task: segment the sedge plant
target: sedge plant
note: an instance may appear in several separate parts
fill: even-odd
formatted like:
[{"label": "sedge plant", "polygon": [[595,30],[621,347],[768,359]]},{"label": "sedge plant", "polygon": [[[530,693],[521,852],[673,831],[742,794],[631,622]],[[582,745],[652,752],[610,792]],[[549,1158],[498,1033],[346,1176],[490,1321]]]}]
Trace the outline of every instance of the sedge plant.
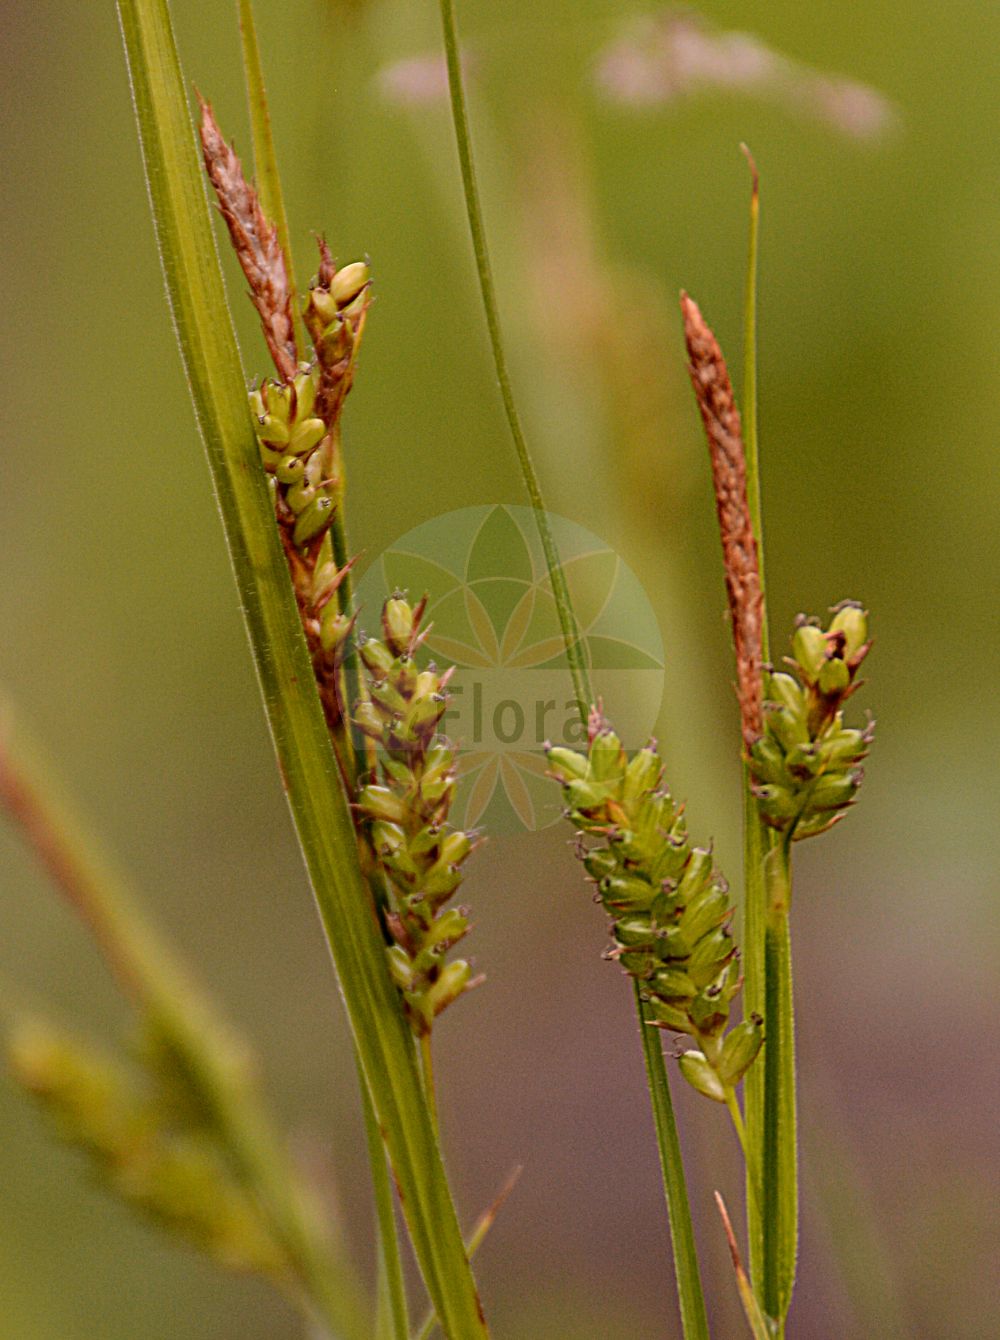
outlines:
[{"label": "sedge plant", "polygon": [[[247,1054],[216,1017],[80,824],[60,806],[12,731],[0,738],[0,797],[63,892],[88,924],[135,1009],[136,1037],[126,1052],[110,1053],[36,1018],[17,1017],[8,1047],[14,1073],[121,1196],[226,1265],[270,1278],[330,1337],[417,1340],[439,1330],[451,1340],[476,1340],[489,1334],[471,1263],[511,1183],[464,1241],[441,1153],[434,1091],[433,1030],[442,1012],[484,979],[455,951],[470,930],[468,910],[454,901],[479,835],[451,824],[457,748],[443,733],[450,672],[428,660],[426,606],[419,593],[394,592],[378,613],[376,635],[361,633],[348,534],[344,413],[371,308],[372,277],[368,262],[338,263],[323,237],[312,282],[297,286],[251,3],[237,0],[256,170],[253,182],[201,97],[198,155],[166,0],[118,0],[154,221],[174,320],[210,466],[279,764],[350,1023],[365,1116],[380,1256],[374,1304],[268,1118]],[[610,958],[630,977],[664,1183],[684,1340],[704,1340],[709,1328],[662,1037],[679,1034],[678,1074],[699,1093],[727,1110],[746,1163],[747,1269],[724,1202],[715,1193],[749,1333],[761,1340],[784,1335],[795,1272],[798,1217],[794,1041],[790,925],[793,843],[829,830],[854,802],[873,728],[845,725],[843,710],[870,647],[865,610],[843,601],[826,622],[798,620],[784,670],[771,664],[765,606],[756,427],[755,302],[758,187],[754,171],[745,325],[744,417],[740,416],[722,351],[694,301],[681,295],[689,370],[709,446],[735,655],[745,818],[742,945],[733,934],[734,900],[708,845],[694,845],[655,740],[629,757],[613,727],[615,704],[593,702],[583,645],[508,373],[470,137],[453,0],[439,0],[454,127],[476,266],[501,398],[547,563],[586,747],[546,750],[585,871],[609,920]],[[203,170],[255,305],[272,370],[246,383],[217,261]],[[395,1218],[398,1203],[427,1293],[425,1316],[412,1324]]]}]

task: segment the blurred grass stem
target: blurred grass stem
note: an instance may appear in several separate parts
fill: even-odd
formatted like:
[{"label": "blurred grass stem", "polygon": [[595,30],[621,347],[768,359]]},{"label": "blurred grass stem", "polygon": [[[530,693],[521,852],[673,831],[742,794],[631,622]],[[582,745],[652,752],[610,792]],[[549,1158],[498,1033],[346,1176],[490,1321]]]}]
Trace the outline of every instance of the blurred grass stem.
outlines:
[{"label": "blurred grass stem", "polygon": [[319,1227],[318,1208],[303,1199],[301,1184],[252,1089],[234,1069],[230,1051],[217,1044],[227,1033],[170,950],[145,921],[133,891],[78,816],[74,814],[28,744],[19,738],[5,712],[0,728],[0,800],[69,904],[87,925],[124,990],[170,1042],[186,1069],[238,1174],[255,1193],[276,1236],[294,1263],[304,1297],[333,1333],[345,1340],[366,1340],[369,1322],[363,1294],[350,1262]]}]

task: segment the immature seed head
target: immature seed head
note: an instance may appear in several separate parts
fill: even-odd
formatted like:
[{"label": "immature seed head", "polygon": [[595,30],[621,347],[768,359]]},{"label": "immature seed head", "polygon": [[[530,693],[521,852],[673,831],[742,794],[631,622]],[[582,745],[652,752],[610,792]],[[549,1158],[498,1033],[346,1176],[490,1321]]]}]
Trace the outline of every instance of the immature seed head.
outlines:
[{"label": "immature seed head", "polygon": [[476,835],[451,827],[449,817],[457,776],[455,751],[438,729],[448,703],[446,685],[451,673],[423,663],[425,599],[415,606],[399,591],[383,604],[381,639],[362,637],[358,651],[367,676],[367,697],[355,707],[354,722],[365,737],[379,746],[380,775],[372,775],[359,791],[356,808],[372,859],[385,874],[390,903],[383,919],[392,941],[388,962],[413,1030],[419,1035],[429,1032],[438,1013],[482,980],[465,960],[447,960],[448,951],[469,932],[467,909],[447,905],[461,884],[463,864],[476,846]]},{"label": "immature seed head", "polygon": [[862,730],[844,726],[842,706],[859,686],[858,672],[870,648],[867,615],[857,602],[844,602],[836,608],[825,630],[817,620],[799,616],[792,638],[792,656],[785,659],[789,672],[771,672],[767,678],[767,698],[764,704],[764,734],[750,747],[749,767],[760,812],[766,823],[797,840],[823,832],[839,820],[854,802],[864,774],[861,764],[867,754],[875,731],[872,723]]},{"label": "immature seed head", "polygon": [[691,1036],[700,1047],[682,1067],[682,1073],[700,1091],[723,1102],[761,1049],[761,1021],[752,1019],[726,1034],[732,1003],[741,985],[737,951],[728,927],[732,916],[727,883],[714,865],[710,850],[691,846],[681,809],[662,785],[662,764],[652,743],[629,758],[602,712],[594,711],[586,754],[555,746],[547,750],[550,773],[562,786],[568,817],[579,832],[578,852],[609,917],[613,946],[608,955],[639,983],[652,1024]]}]

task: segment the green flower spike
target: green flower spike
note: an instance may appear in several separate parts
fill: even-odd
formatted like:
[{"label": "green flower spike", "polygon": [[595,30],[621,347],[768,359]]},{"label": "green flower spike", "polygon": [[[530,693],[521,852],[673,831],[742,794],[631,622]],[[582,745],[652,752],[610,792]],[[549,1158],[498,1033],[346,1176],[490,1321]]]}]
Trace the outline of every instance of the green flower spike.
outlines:
[{"label": "green flower spike", "polygon": [[370,273],[367,265],[358,261],[336,270],[325,242],[320,242],[321,269],[306,298],[305,321],[314,344],[315,361],[297,363],[293,376],[266,381],[249,395],[263,465],[274,481],[277,516],[295,551],[311,559],[331,526],[342,500],[343,482],[339,419],[343,401],[350,388],[370,297]]},{"label": "green flower spike", "polygon": [[756,1015],[726,1031],[731,1005],[741,986],[737,950],[728,927],[732,914],[726,881],[713,865],[710,851],[691,846],[681,808],[662,785],[662,767],[654,741],[629,760],[620,742],[599,710],[591,712],[586,755],[559,747],[547,747],[550,774],[562,784],[569,819],[593,846],[580,845],[579,853],[609,917],[613,948],[606,954],[638,981],[655,1025],[691,1036],[699,1047],[680,1056],[681,1073],[700,1093],[731,1105],[736,1086],[756,1057],[763,1042],[762,1022]]},{"label": "green flower spike", "polygon": [[763,819],[792,841],[812,836],[831,828],[854,802],[864,774],[860,766],[873,739],[874,723],[861,730],[844,727],[842,704],[860,685],[857,673],[870,648],[866,613],[856,602],[844,602],[835,609],[827,630],[800,615],[792,640],[793,656],[785,661],[794,673],[777,672],[767,676],[763,735],[753,743],[748,754],[754,792]]},{"label": "green flower spike", "polygon": [[464,959],[445,962],[448,951],[469,932],[466,908],[444,908],[460,886],[463,863],[476,845],[474,834],[455,829],[447,822],[456,780],[454,749],[438,729],[448,701],[446,687],[452,671],[438,673],[432,662],[420,670],[417,659],[427,632],[419,630],[426,601],[414,607],[399,593],[384,603],[381,640],[360,638],[359,653],[368,678],[368,698],[357,705],[354,724],[379,746],[380,774],[373,774],[359,792],[356,809],[364,824],[372,860],[384,873],[389,895],[383,918],[391,943],[388,950],[390,969],[403,997],[408,1018],[418,1038],[429,1034],[435,1017],[458,996],[481,982]]},{"label": "green flower spike", "polygon": [[327,425],[335,425],[342,404],[351,386],[358,351],[371,298],[371,278],[369,268],[364,262],[353,262],[337,270],[325,240],[319,239],[320,269],[307,294],[304,311],[304,321],[315,350],[321,374],[316,411]]},{"label": "green flower spike", "polygon": [[250,392],[250,404],[262,460],[265,469],[274,480],[276,510],[279,522],[290,535],[295,550],[304,551],[323,537],[332,523],[341,496],[342,474],[337,436],[315,412],[323,374],[318,364],[300,363],[291,382],[269,380]]}]

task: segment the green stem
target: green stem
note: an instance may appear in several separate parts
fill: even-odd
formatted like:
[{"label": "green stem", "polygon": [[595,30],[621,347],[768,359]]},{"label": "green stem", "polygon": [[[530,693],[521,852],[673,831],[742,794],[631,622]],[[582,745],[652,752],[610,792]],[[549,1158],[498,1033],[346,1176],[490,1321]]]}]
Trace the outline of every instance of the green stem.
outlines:
[{"label": "green stem", "polygon": [[367,1149],[373,1185],[378,1239],[380,1313],[384,1305],[386,1320],[386,1333],[393,1340],[407,1340],[409,1329],[408,1313],[393,1196],[384,1144],[363,1071],[358,1061],[357,1068],[362,1103]]},{"label": "green stem", "polygon": [[[354,766],[355,776],[359,777],[368,765],[367,744],[363,741],[359,749],[352,727],[352,713],[365,694],[360,655],[352,644],[348,650],[342,666],[344,701],[342,705],[345,742]],[[351,556],[348,542],[344,512],[344,488],[342,483],[340,499],[330,531],[330,537],[334,562],[344,574],[337,591],[338,606],[341,613],[349,618],[355,614],[353,579],[349,565]],[[341,472],[344,467],[341,458]]]},{"label": "green stem", "polygon": [[[766,962],[767,894],[764,868],[773,844],[773,834],[761,818],[752,790],[749,769],[744,761],[743,845],[744,893],[742,958],[744,970],[744,1009],[747,1014],[756,1013],[765,1018],[766,1034],[770,1033],[766,994]],[[745,452],[747,498],[756,545],[762,598],[766,590],[759,458],[757,371],[757,286],[760,206],[759,177],[750,150],[743,146],[752,174],[747,263],[744,297],[744,370],[742,394],[742,422]],[[764,1206],[767,1173],[764,1166],[766,1086],[766,1055],[771,1042],[765,1040],[765,1062],[750,1067],[744,1082],[747,1190],[746,1197],[750,1274],[759,1297],[763,1298],[762,1280],[766,1272]],[[762,600],[761,658],[766,664],[770,657],[766,602]]]},{"label": "green stem", "polygon": [[761,1180],[755,1151],[748,1141],[746,1129],[735,1090],[731,1088],[726,1092],[726,1105],[744,1157],[747,1176],[747,1196],[753,1202],[759,1215],[761,1204]]},{"label": "green stem", "polygon": [[[757,288],[760,206],[759,177],[755,162],[747,147],[743,144],[742,148],[750,167],[752,183],[748,239],[748,257],[744,296],[744,372],[741,416],[745,450],[746,488],[753,532],[757,545],[761,594],[765,596],[765,584],[758,437],[757,340]],[[765,662],[769,659],[769,642],[766,618],[762,624],[762,656]]]},{"label": "green stem", "polygon": [[[476,1255],[493,1225],[500,1209],[518,1179],[521,1171],[518,1167],[511,1176],[495,1201],[479,1218],[472,1232],[466,1240],[466,1247],[470,1260]],[[437,1314],[431,1309],[427,1314],[412,1340],[429,1340],[438,1326]]]},{"label": "green stem", "polygon": [[433,1058],[432,1041],[430,1032],[426,1032],[420,1035],[420,1055],[425,1097],[436,1135],[440,1138]]},{"label": "green stem", "polygon": [[295,275],[289,230],[282,192],[254,16],[251,0],[237,0],[245,79],[254,154],[255,184],[264,214],[275,225],[286,265],[296,339],[300,351],[306,347],[307,342],[295,285]]},{"label": "green stem", "polygon": [[480,1340],[488,1334],[433,1127],[425,1105],[410,1033],[388,970],[383,939],[359,865],[355,831],[340,780],[249,417],[244,380],[230,318],[166,0],[118,0],[152,205],[174,319],[211,470],[284,784],[334,962],[360,1060],[391,1161],[417,1260],[449,1340]]},{"label": "green stem", "polygon": [[[744,1014],[757,1014],[766,1020],[765,953],[767,895],[764,876],[765,860],[771,848],[771,838],[761,819],[752,791],[749,770],[744,762],[744,794],[743,843],[744,893],[741,957],[744,973]],[[744,1104],[747,1144],[746,1176],[747,1180],[746,1207],[748,1232],[750,1277],[758,1291],[763,1269],[764,1234],[762,1196],[754,1195],[751,1167],[762,1168],[765,1094],[765,1065],[762,1057],[748,1070],[744,1082]],[[764,1054],[769,1046],[766,1021]]]},{"label": "green stem", "polygon": [[440,0],[452,115],[461,170],[466,208],[492,353],[504,410],[533,512],[551,582],[575,693],[585,716],[591,698],[583,647],[565,576],[545,509],[539,482],[514,399],[507,363],[472,151],[453,0]]},{"label": "green stem", "polygon": [[365,1340],[369,1323],[363,1294],[348,1259],[329,1240],[316,1205],[299,1180],[262,1106],[227,1046],[226,1030],[168,947],[144,920],[135,894],[64,799],[30,747],[14,731],[7,720],[0,736],[0,804],[7,810],[66,899],[88,927],[119,982],[182,1062],[187,1080],[195,1088],[237,1176],[256,1194],[270,1225],[293,1262],[306,1298],[337,1336]]},{"label": "green stem", "polygon": [[707,1340],[709,1332],[700,1279],[696,1246],[691,1218],[679,1141],[664,1061],[660,1031],[650,1026],[639,984],[634,983],[636,1009],[640,1027],[640,1037],[645,1063],[667,1206],[684,1340]]},{"label": "green stem", "polygon": [[[256,186],[264,214],[276,227],[286,267],[297,344],[300,353],[309,347],[295,286],[295,268],[282,186],[273,137],[270,113],[252,4],[251,0],[237,0],[243,55],[245,87],[250,115]],[[341,476],[340,495],[330,532],[333,557],[340,568],[346,567],[349,557],[344,508],[343,452],[337,428],[337,454],[340,458]],[[345,697],[344,709],[346,718],[361,695],[360,669],[356,657],[349,657],[344,669]],[[349,616],[353,611],[353,594],[351,574],[348,570],[338,589],[338,609]],[[362,762],[356,758],[349,724],[345,724],[345,738],[349,767],[356,771]]]},{"label": "green stem", "polygon": [[768,908],[765,941],[765,975],[764,1122],[762,1171],[763,1193],[763,1275],[760,1288],[764,1310],[778,1322],[778,1337],[782,1336],[794,1282],[797,1251],[797,1137],[793,999],[789,913],[791,891],[790,844],[787,840],[774,848],[767,859]]}]

